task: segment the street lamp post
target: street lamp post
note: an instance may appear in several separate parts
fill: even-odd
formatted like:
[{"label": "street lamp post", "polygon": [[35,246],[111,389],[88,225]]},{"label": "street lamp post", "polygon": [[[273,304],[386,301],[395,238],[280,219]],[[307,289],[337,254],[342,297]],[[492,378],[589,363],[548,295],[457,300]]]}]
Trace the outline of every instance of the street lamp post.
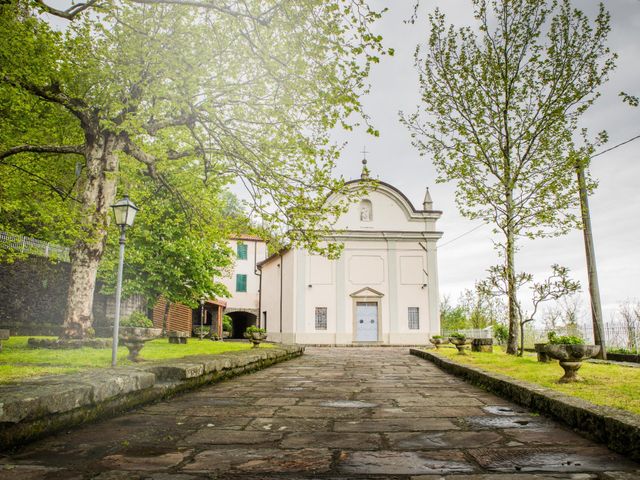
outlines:
[{"label": "street lamp post", "polygon": [[200,303],[200,334],[199,336],[201,341],[203,339],[204,335],[204,317],[205,313],[204,310],[205,300],[201,298]]},{"label": "street lamp post", "polygon": [[130,201],[126,194],[124,198],[116,202],[112,207],[114,214],[116,225],[120,226],[120,233],[119,246],[120,244],[115,305],[115,315],[113,329],[112,356],[112,366],[115,367],[117,362],[118,336],[120,319],[121,294],[122,286],[123,267],[125,247],[125,234],[126,228],[132,226],[138,209],[133,202]]}]

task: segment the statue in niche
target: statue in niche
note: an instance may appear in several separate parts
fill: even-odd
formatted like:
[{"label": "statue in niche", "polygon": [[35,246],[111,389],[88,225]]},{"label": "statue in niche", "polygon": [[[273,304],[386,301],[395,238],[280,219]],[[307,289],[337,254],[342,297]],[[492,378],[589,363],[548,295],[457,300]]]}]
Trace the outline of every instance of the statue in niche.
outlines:
[{"label": "statue in niche", "polygon": [[368,200],[364,200],[361,202],[360,209],[360,217],[361,221],[366,222],[370,222],[372,219],[371,204]]}]

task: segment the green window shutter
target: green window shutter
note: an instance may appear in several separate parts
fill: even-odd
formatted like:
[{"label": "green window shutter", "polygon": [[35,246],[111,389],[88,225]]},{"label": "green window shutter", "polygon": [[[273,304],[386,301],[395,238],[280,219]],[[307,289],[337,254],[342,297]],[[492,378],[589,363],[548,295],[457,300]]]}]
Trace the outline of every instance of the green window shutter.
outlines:
[{"label": "green window shutter", "polygon": [[237,274],[236,279],[236,291],[239,292],[246,292],[247,290],[247,275],[245,274]]},{"label": "green window shutter", "polygon": [[238,243],[237,246],[237,255],[238,259],[242,260],[246,260],[247,258],[248,247],[247,244]]}]

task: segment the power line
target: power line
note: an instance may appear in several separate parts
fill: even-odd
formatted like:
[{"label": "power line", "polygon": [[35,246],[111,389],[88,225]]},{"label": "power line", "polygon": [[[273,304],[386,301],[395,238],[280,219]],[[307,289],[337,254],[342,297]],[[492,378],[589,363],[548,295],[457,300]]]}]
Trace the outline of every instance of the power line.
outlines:
[{"label": "power line", "polygon": [[[593,155],[589,158],[594,158],[604,154],[640,138],[640,135],[637,135],[629,139],[604,150]],[[489,223],[490,222],[483,222],[482,224],[478,225],[473,228],[454,238],[449,241],[442,244],[438,246],[439,250],[445,246],[450,244],[467,235]]]},{"label": "power line", "polygon": [[445,243],[438,246],[438,250],[449,244],[465,236],[482,227],[488,224],[490,222],[483,222],[482,224],[478,225],[470,230],[456,237]]},{"label": "power line", "polygon": [[590,158],[594,158],[608,152],[626,144],[627,144],[639,138],[640,138],[640,135],[637,135],[627,140],[611,147],[595,154],[590,157]]}]

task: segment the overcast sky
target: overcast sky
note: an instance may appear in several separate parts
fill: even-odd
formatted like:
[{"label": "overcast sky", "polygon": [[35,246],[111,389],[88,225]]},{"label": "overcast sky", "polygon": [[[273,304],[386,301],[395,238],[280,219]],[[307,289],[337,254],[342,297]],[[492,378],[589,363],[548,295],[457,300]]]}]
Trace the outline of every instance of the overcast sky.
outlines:
[{"label": "overcast sky", "polygon": [[[373,124],[380,132],[379,139],[367,135],[363,129],[335,134],[335,140],[348,142],[336,172],[348,178],[358,177],[361,167],[362,149],[366,146],[369,167],[373,176],[392,184],[404,192],[416,206],[420,208],[426,185],[430,188],[435,208],[444,211],[437,228],[443,232],[438,257],[441,295],[450,295],[454,301],[462,291],[486,276],[486,269],[499,262],[493,248],[491,226],[485,226],[454,240],[482,223],[462,218],[454,203],[454,184],[435,184],[435,171],[429,157],[420,157],[410,142],[408,131],[398,120],[398,111],[413,112],[419,97],[417,75],[413,62],[413,54],[416,44],[425,42],[429,32],[426,14],[437,6],[446,14],[449,22],[459,25],[473,24],[471,0],[422,0],[419,19],[413,26],[402,22],[411,16],[413,1],[371,0],[371,6],[390,8],[374,30],[383,36],[386,46],[395,48],[395,57],[385,57],[381,63],[373,67],[370,78],[371,92],[363,101]],[[590,199],[598,269],[605,321],[610,320],[621,301],[640,298],[640,139],[593,160],[592,174],[599,182],[599,187]],[[603,95],[583,117],[583,126],[593,132],[608,130],[610,139],[605,149],[640,134],[640,109],[623,104],[618,96],[619,91],[640,95],[640,0],[613,0],[605,3],[612,16],[612,29],[608,44],[618,55],[617,68],[601,91]],[[588,290],[583,240],[580,230],[559,238],[522,241],[516,259],[517,269],[542,277],[554,262],[567,266],[583,286],[585,320],[590,321],[586,294]],[[591,0],[573,2],[593,18],[599,3]]]}]

